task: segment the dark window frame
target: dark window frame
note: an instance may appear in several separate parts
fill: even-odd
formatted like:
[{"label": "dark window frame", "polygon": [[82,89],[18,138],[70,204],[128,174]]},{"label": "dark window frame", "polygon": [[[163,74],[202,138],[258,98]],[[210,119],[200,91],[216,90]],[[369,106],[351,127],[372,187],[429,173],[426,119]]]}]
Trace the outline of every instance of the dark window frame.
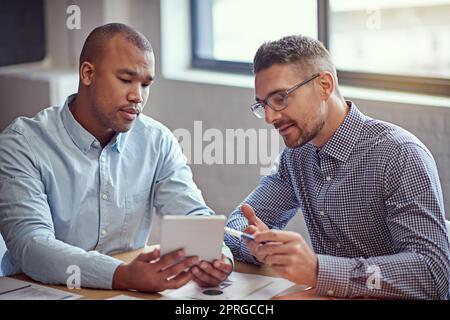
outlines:
[{"label": "dark window frame", "polygon": [[[442,96],[450,96],[450,79],[430,77],[413,76],[349,71],[337,69],[337,74],[341,85],[408,92]],[[240,74],[252,74],[252,64],[250,63],[210,59],[201,57],[199,50],[207,51],[212,49],[207,47],[199,48],[200,45],[209,44],[205,39],[212,39],[212,28],[207,26],[211,19],[211,8],[206,0],[203,6],[199,4],[200,0],[190,0],[191,16],[191,31],[192,51],[191,68],[203,69],[217,71]],[[329,43],[330,11],[329,0],[317,0],[318,39],[329,49]],[[208,14],[209,19],[199,19],[199,10],[204,10],[203,17]]]}]

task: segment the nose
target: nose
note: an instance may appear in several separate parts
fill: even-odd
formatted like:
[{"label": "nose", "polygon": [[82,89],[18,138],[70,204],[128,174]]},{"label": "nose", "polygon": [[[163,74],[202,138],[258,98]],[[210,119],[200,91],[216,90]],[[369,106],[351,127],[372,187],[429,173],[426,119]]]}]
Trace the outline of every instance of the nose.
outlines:
[{"label": "nose", "polygon": [[143,102],[142,87],[138,84],[134,86],[133,87],[128,94],[128,100],[134,102],[135,104],[139,104]]},{"label": "nose", "polygon": [[278,111],[273,110],[273,109],[268,106],[267,106],[264,108],[265,112],[265,120],[267,124],[272,124],[278,119],[281,117],[281,113]]}]

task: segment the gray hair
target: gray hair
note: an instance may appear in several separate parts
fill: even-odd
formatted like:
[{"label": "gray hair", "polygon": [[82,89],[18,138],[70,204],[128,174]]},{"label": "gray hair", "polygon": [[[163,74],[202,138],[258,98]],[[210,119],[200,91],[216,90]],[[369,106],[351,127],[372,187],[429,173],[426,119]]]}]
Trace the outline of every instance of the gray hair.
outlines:
[{"label": "gray hair", "polygon": [[336,92],[340,95],[337,85],[337,74],[335,66],[328,51],[320,41],[303,35],[290,35],[275,41],[266,42],[259,47],[254,57],[253,64],[253,73],[255,74],[262,70],[267,69],[275,64],[296,64],[305,76],[309,76],[324,71],[328,71],[333,75],[336,85]]}]

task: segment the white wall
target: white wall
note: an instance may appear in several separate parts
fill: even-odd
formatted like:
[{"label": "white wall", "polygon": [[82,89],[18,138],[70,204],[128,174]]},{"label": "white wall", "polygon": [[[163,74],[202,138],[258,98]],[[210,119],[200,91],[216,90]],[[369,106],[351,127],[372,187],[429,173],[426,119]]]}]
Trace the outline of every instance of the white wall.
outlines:
[{"label": "white wall", "polygon": [[[162,52],[161,38],[160,0],[98,1],[69,1],[80,4],[82,11],[82,31],[67,31],[61,23],[65,22],[60,15],[65,16],[65,7],[57,0],[48,0],[49,9],[52,14],[50,22],[51,34],[65,34],[57,41],[53,40],[50,55],[57,58],[53,68],[73,68],[61,77],[66,80],[76,74],[76,60],[85,36],[96,25],[120,19],[144,33],[152,43],[157,58],[156,81],[152,87],[145,113],[164,123],[173,130],[179,128],[192,129],[194,120],[203,120],[203,129],[216,128],[221,130],[239,128],[269,128],[262,122],[249,113],[249,104],[254,100],[252,87],[234,85],[228,77],[215,76],[216,83],[228,78],[228,85],[224,85],[166,79],[161,72],[161,60],[167,52]],[[450,104],[448,99],[438,104],[447,106],[429,106],[430,103],[404,103],[384,101],[389,99],[372,99],[369,95],[365,98],[349,89],[344,88],[343,93],[356,102],[362,111],[371,116],[401,125],[419,137],[429,148],[435,157],[440,173],[446,207],[450,209],[450,154],[448,138],[450,129]],[[257,184],[260,178],[260,167],[256,165],[191,165],[195,180],[201,189],[207,202],[216,212],[227,214],[235,208]],[[57,99],[55,93],[49,92],[51,86],[31,79],[22,80],[24,76],[0,75],[1,117],[0,128],[11,121],[14,113],[33,114],[39,109],[53,103]],[[303,230],[304,222],[297,217],[291,227]],[[169,33],[177,39],[182,33],[186,34],[188,30],[175,29]],[[64,89],[58,88],[53,90],[68,91],[71,85],[63,85]],[[157,228],[150,241],[157,241]],[[66,57],[62,59],[58,52],[59,46]],[[181,4],[172,8],[179,11],[183,0],[177,0]],[[68,52],[70,48],[78,53],[74,54]],[[55,80],[56,86],[63,81]],[[432,101],[426,97],[424,101]],[[180,38],[180,48],[183,42]],[[76,89],[75,83],[72,87]]]}]

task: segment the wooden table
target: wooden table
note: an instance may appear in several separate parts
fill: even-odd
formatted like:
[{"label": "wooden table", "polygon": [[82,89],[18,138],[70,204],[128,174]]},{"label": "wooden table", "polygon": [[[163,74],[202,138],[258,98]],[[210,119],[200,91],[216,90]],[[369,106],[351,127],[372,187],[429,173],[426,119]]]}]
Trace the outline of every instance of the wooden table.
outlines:
[{"label": "wooden table", "polygon": [[[102,300],[114,297],[120,295],[125,295],[142,299],[151,300],[155,300],[161,298],[162,294],[152,293],[144,293],[127,290],[114,290],[94,289],[84,288],[71,290],[62,285],[49,285],[49,287],[81,295],[86,300]],[[284,291],[279,295],[272,298],[278,300],[292,300],[331,299],[328,297],[317,296],[314,290],[305,290],[307,286],[297,285]],[[239,272],[271,276],[277,276],[273,270],[266,266],[260,266],[262,267],[237,262],[235,270]],[[151,251],[153,247],[147,247],[142,249],[118,254],[113,256],[116,258],[125,262],[129,262],[140,253],[143,252]],[[11,277],[16,279],[35,283],[42,284],[34,281],[24,274],[20,274]]]}]

